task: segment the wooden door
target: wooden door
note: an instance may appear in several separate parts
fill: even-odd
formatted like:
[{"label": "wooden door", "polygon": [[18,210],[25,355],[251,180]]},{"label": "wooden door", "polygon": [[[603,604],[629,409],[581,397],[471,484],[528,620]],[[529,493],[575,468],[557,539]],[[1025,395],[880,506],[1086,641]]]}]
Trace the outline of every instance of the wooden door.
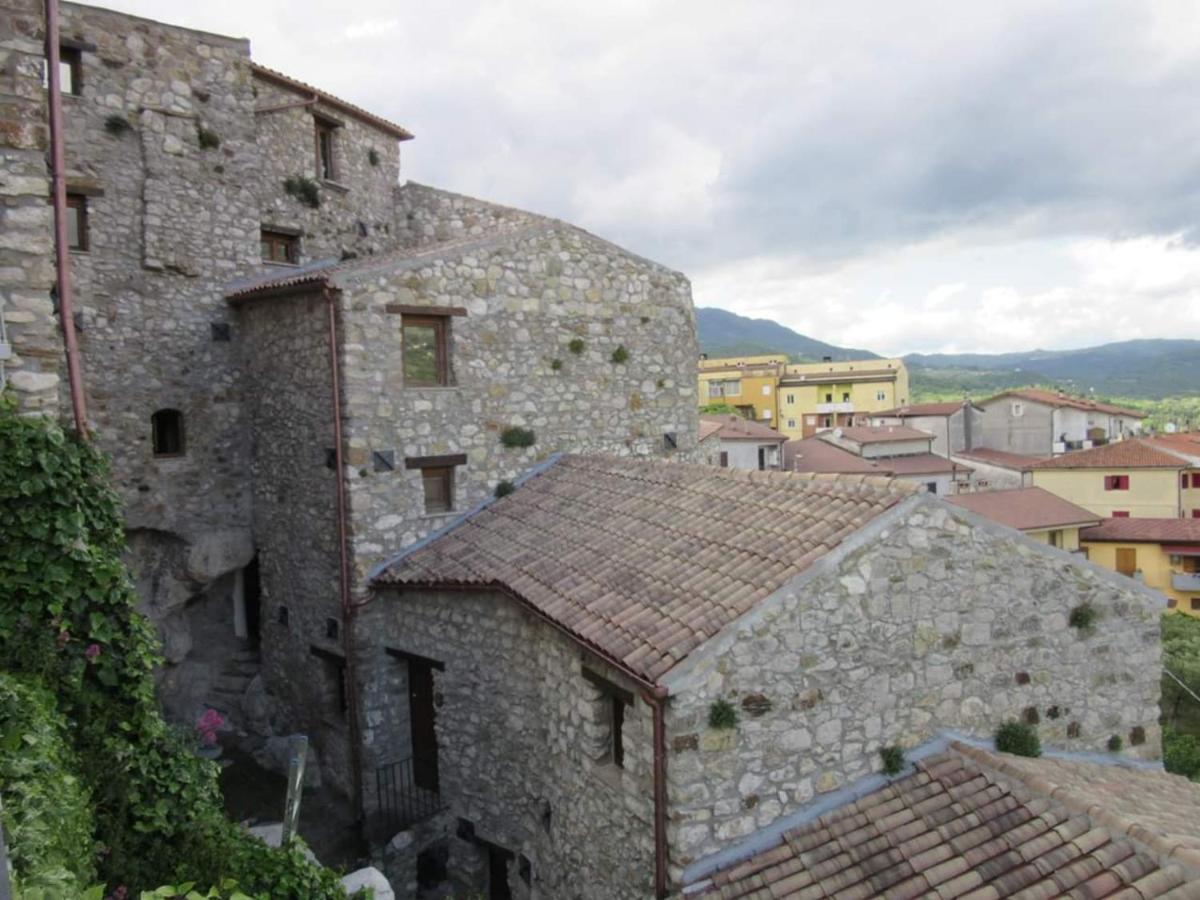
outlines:
[{"label": "wooden door", "polygon": [[1136,548],[1131,548],[1121,547],[1116,549],[1116,568],[1119,573],[1129,576],[1133,575],[1137,568],[1136,557]]},{"label": "wooden door", "polygon": [[432,791],[438,791],[438,766],[436,730],[435,726],[436,714],[434,702],[433,667],[429,661],[410,658],[408,664],[411,744],[413,755],[413,776],[415,786]]}]

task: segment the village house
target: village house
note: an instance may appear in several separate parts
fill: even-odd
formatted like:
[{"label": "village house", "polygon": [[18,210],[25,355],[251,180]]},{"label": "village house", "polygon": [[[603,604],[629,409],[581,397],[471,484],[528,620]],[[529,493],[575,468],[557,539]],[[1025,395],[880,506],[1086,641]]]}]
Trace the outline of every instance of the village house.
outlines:
[{"label": "village house", "polygon": [[907,368],[902,359],[879,359],[839,361],[827,359],[819,363],[790,363],[779,381],[779,430],[792,439],[810,437],[823,430],[854,425],[867,425],[871,414],[907,404],[910,396]]},{"label": "village house", "polygon": [[731,414],[701,416],[699,434],[702,441],[713,435],[719,444],[718,465],[723,467],[752,470],[779,469],[782,464],[782,447],[787,437],[763,424]]},{"label": "village house", "polygon": [[1165,595],[1170,608],[1200,617],[1200,520],[1172,518],[1108,518],[1080,532],[1081,545],[1093,562],[1139,581]]},{"label": "village house", "polygon": [[[563,222],[411,183],[399,185],[399,148],[409,131],[332,94],[253,62],[249,42],[83,5],[61,4],[70,266],[88,422],[94,443],[112,457],[114,481],[124,503],[131,559],[144,607],[163,635],[166,660],[159,691],[172,717],[189,721],[206,705],[217,706],[257,740],[302,730],[311,736],[325,777],[351,798],[362,794],[360,683],[355,659],[377,645],[353,623],[371,565],[440,527],[554,451],[568,449],[635,455],[690,455],[696,450],[695,326],[687,279]],[[66,383],[53,303],[53,232],[47,175],[41,5],[17,0],[24,13],[3,73],[17,124],[0,132],[5,148],[4,262],[0,282],[12,351],[5,375],[26,409],[53,411]]]},{"label": "village house", "polygon": [[1069,453],[1032,463],[1029,467],[1030,484],[1043,488],[1103,518],[1116,517],[1177,518],[1184,514],[1183,499],[1185,488],[1190,492],[1189,461],[1173,452],[1162,449],[1143,439],[1131,439],[1117,443]]},{"label": "village house", "polygon": [[948,495],[969,489],[971,467],[930,451],[935,435],[902,425],[884,425],[880,426],[855,426],[824,431],[815,438],[847,451],[864,460],[870,460],[895,477],[923,484],[929,492]]},{"label": "village house", "polygon": [[913,404],[871,414],[869,424],[873,426],[901,425],[934,435],[930,452],[947,457],[964,450],[971,450],[982,442],[982,410],[969,400]]},{"label": "village house", "polygon": [[[849,430],[859,433],[872,431],[867,425],[854,429],[834,429],[806,439],[789,441],[783,445],[784,468],[788,471],[819,474],[875,474],[918,483],[931,493],[948,495],[968,489],[972,472],[971,467],[932,453],[914,452],[895,455],[863,456],[860,450],[873,445],[869,438],[863,443],[839,439],[838,432]],[[898,443],[918,450],[929,443],[927,438]]]},{"label": "village house", "polygon": [[[487,503],[379,567],[361,624],[375,634],[377,649],[364,661],[370,764],[400,772],[369,797],[368,810],[398,835],[384,861],[395,884],[411,883],[419,858],[448,860],[449,874],[467,890],[491,890],[491,896],[645,897],[696,884],[773,844],[786,830],[880,786],[880,748],[897,744],[919,756],[945,744],[947,732],[984,740],[1005,720],[1037,721],[1044,743],[1099,758],[1115,734],[1127,747],[1112,763],[1158,759],[1159,596],[1139,584],[955,507],[907,483],[873,476],[814,476],[607,457],[562,456],[539,467],[510,495]],[[1099,612],[1093,631],[1070,627],[1071,611],[1084,604]],[[975,866],[968,855],[956,863],[960,872]]]},{"label": "village house", "polygon": [[1065,393],[1029,388],[1000,393],[977,404],[983,411],[982,438],[978,445],[995,450],[1031,456],[1048,456],[1098,446],[1139,434],[1146,413],[1097,401],[1074,398]]},{"label": "village house", "polygon": [[955,461],[969,466],[973,469],[972,488],[978,491],[1011,489],[1030,485],[1032,481],[1030,467],[1045,458],[1011,453],[982,447],[976,447],[970,450],[962,450],[951,454],[951,458]]},{"label": "village house", "polygon": [[786,356],[778,353],[740,357],[711,358],[701,355],[698,370],[698,401],[701,408],[714,404],[726,404],[735,408],[743,417],[777,427],[778,417],[778,384],[786,366]]},{"label": "village house", "polygon": [[969,493],[946,498],[950,503],[1022,532],[1032,539],[1066,551],[1080,552],[1080,529],[1100,524],[1100,517],[1041,488],[1030,487]]}]

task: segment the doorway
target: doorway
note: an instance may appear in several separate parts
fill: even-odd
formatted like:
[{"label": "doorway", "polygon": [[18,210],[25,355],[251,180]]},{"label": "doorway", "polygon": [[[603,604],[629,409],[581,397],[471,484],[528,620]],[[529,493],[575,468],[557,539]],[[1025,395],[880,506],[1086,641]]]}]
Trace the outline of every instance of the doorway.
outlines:
[{"label": "doorway", "polygon": [[436,712],[434,697],[433,661],[410,656],[407,660],[408,667],[409,709],[414,783],[417,787],[437,793],[439,785],[436,730]]},{"label": "doorway", "polygon": [[243,598],[246,622],[247,642],[251,648],[258,648],[261,640],[261,585],[258,555],[255,556],[243,571]]},{"label": "doorway", "polygon": [[488,866],[488,900],[511,900],[512,895],[508,879],[508,863],[512,856],[512,852],[492,844],[485,844]]}]

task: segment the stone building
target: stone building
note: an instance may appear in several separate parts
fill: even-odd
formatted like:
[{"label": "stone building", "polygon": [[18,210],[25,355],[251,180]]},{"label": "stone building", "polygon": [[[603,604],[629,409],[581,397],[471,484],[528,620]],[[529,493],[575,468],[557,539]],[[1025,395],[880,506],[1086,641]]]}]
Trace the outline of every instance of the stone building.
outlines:
[{"label": "stone building", "polygon": [[956,401],[913,404],[871,414],[869,423],[873,426],[904,426],[934,435],[930,451],[935,454],[947,457],[963,451],[969,451],[981,442],[983,411],[968,399],[961,402]]},{"label": "stone building", "polygon": [[[203,704],[216,705],[261,734],[309,730],[332,782],[352,792],[356,720],[351,612],[364,572],[555,450],[600,450],[630,454],[693,454],[696,443],[695,333],[689,285],[683,277],[560,222],[399,180],[399,143],[413,137],[404,128],[317,88],[254,63],[249,42],[74,3],[62,3],[61,30],[72,275],[89,422],[95,443],[110,455],[128,523],[132,565],[145,606],[165,638],[161,696],[174,716],[188,719]],[[0,290],[14,358],[0,362],[28,410],[52,410],[64,386],[61,343],[50,293],[54,275],[46,167],[46,92],[41,83],[44,25],[38,0],[7,0],[5,14],[16,27],[2,38],[5,125]]]},{"label": "stone building", "polygon": [[[459,878],[475,889],[504,881],[519,896],[641,897],[694,883],[760,848],[804,815],[877,782],[882,746],[926,747],[949,731],[985,740],[1005,720],[1037,721],[1043,742],[1067,752],[1099,754],[1117,734],[1131,763],[1158,758],[1159,596],[1137,584],[953,506],[907,483],[871,476],[815,476],[600,457],[562,456],[532,475],[511,495],[491,502],[381,567],[363,620],[382,649],[363,661],[371,765],[397,765],[403,774],[368,797],[371,813],[398,830],[441,808],[410,833],[441,847]],[[1071,611],[1087,603],[1099,613],[1093,631],[1070,627]]]}]

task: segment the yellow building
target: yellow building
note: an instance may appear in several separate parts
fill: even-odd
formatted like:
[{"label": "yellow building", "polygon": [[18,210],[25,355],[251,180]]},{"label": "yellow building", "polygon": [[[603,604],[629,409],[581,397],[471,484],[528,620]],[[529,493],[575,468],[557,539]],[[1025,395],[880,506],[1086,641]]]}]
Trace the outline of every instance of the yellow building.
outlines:
[{"label": "yellow building", "polygon": [[786,363],[786,356],[779,354],[762,355],[699,360],[699,406],[704,407],[712,404],[725,403],[737,409],[743,416],[774,427],[778,421],[777,388]]},{"label": "yellow building", "polygon": [[1081,543],[1092,562],[1142,581],[1146,585],[1165,594],[1172,609],[1200,617],[1200,519],[1186,518],[1144,518],[1140,519],[1110,518],[1095,527],[1084,529],[1080,534]]},{"label": "yellow building", "polygon": [[909,384],[907,368],[901,359],[871,359],[853,361],[789,364],[778,385],[779,400],[777,429],[792,438],[807,438],[824,429],[868,423],[870,414],[894,409],[909,402]]},{"label": "yellow building", "polygon": [[1047,490],[1102,517],[1163,518],[1180,518],[1183,508],[1181,504],[1183,476],[1191,466],[1189,462],[1173,453],[1155,447],[1141,439],[1130,439],[1094,448],[1068,453],[1031,464],[1029,471],[1033,485]]},{"label": "yellow building", "polygon": [[1021,531],[1032,539],[1068,551],[1080,551],[1080,530],[1100,524],[1098,516],[1041,488],[1027,487],[1004,490],[986,491],[946,497],[947,502]]}]

